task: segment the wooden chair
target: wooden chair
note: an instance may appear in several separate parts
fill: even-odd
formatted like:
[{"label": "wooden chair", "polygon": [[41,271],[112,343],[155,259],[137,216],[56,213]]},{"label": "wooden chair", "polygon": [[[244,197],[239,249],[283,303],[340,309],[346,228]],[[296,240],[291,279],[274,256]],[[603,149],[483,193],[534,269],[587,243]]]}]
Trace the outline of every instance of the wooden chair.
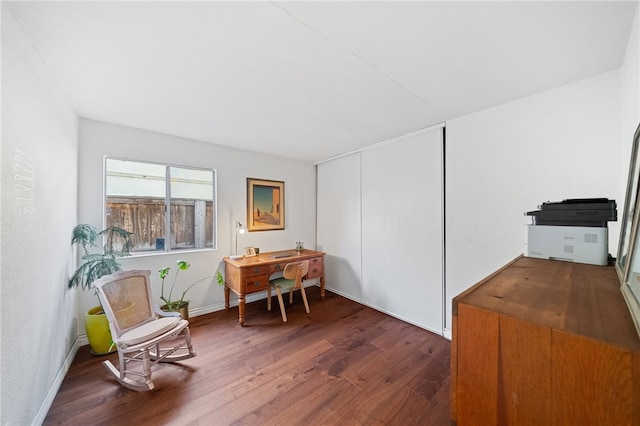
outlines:
[{"label": "wooden chair", "polygon": [[282,290],[289,290],[289,303],[293,304],[293,292],[298,289],[300,290],[304,303],[305,308],[307,313],[310,313],[310,311],[306,295],[303,284],[303,279],[307,274],[309,266],[308,260],[300,262],[290,263],[286,265],[283,271],[283,277],[271,280],[268,289],[267,306],[269,312],[271,309],[271,287],[275,288],[280,306],[283,322],[287,322],[287,319],[282,294]]},{"label": "wooden chair", "polygon": [[105,366],[121,384],[130,389],[140,391],[152,390],[154,385],[151,379],[151,367],[159,362],[175,362],[195,356],[191,343],[188,321],[181,318],[178,312],[163,312],[152,301],[150,285],[150,271],[121,271],[98,279],[93,284],[108,320],[113,342],[117,349],[119,360],[119,369],[108,360],[104,361]]}]

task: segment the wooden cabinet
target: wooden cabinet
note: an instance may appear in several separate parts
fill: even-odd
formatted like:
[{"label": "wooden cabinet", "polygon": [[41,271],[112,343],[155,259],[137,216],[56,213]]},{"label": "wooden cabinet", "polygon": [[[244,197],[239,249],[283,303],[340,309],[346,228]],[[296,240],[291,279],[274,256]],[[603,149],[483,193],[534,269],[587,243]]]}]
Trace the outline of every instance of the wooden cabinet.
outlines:
[{"label": "wooden cabinet", "polygon": [[453,299],[452,372],[451,414],[453,425],[640,425],[640,341],[620,290],[620,285],[614,268],[521,257]]}]

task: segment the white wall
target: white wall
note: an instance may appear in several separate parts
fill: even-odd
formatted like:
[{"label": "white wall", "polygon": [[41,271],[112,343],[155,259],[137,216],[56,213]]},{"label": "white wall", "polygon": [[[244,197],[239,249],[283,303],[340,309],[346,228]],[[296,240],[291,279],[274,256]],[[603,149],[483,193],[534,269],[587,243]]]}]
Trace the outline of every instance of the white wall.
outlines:
[{"label": "white wall", "polygon": [[[103,157],[106,155],[133,159],[217,169],[218,230],[217,249],[197,252],[181,252],[177,254],[157,254],[122,259],[123,269],[148,269],[152,271],[151,276],[155,299],[160,305],[159,297],[161,280],[156,272],[164,266],[175,266],[176,259],[188,260],[193,266],[179,275],[186,285],[201,278],[214,275],[223,257],[233,254],[235,242],[235,220],[246,224],[246,177],[285,181],[285,230],[252,232],[239,237],[238,246],[240,250],[249,245],[259,247],[261,251],[268,251],[293,248],[296,241],[304,241],[306,248],[315,248],[316,201],[315,196],[315,166],[309,163],[249,152],[157,133],[89,120],[81,119],[80,124],[79,180],[79,222],[103,227]],[[190,301],[190,316],[224,309],[224,290],[213,280],[193,287],[186,296]],[[91,291],[82,293],[78,316],[80,320],[88,309],[97,304],[97,299]],[[248,299],[264,298],[267,293],[261,293]],[[237,304],[237,299],[232,293],[232,304]],[[85,330],[82,322],[81,333]]]},{"label": "white wall", "polygon": [[622,113],[622,136],[623,146],[622,155],[623,165],[628,166],[621,168],[621,174],[620,179],[625,186],[628,176],[628,167],[631,151],[631,144],[634,133],[640,122],[640,12],[640,8],[636,8],[636,11],[634,23],[627,47],[624,61],[621,67],[621,91]]},{"label": "white wall", "polygon": [[56,392],[70,358],[77,336],[77,324],[74,315],[76,301],[75,292],[66,289],[71,253],[69,243],[77,212],[77,117],[50,77],[46,68],[19,27],[4,1],[2,7],[2,90],[1,201],[0,293],[1,357],[0,425],[38,424],[42,421]]},{"label": "white wall", "polygon": [[[525,240],[525,224],[532,222],[524,213],[536,209],[543,201],[559,201],[566,198],[605,197],[616,200],[620,213],[624,202],[624,186],[620,178],[620,169],[629,167],[620,163],[622,149],[628,150],[627,137],[622,144],[620,126],[620,71],[614,71],[447,122],[446,155],[446,282],[447,329],[451,327],[450,299],[522,253]],[[619,222],[609,222],[609,252],[616,256],[619,230]]]}]

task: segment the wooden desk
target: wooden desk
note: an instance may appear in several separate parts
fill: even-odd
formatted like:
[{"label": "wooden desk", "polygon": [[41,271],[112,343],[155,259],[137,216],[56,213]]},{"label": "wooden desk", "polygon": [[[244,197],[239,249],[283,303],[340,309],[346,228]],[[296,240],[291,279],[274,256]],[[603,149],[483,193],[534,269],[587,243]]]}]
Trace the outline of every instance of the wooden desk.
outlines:
[{"label": "wooden desk", "polygon": [[[324,269],[323,265],[324,253],[306,249],[299,253],[293,249],[274,252],[262,253],[254,257],[245,257],[237,259],[224,258],[225,264],[225,308],[229,309],[230,290],[238,295],[239,323],[244,326],[245,318],[245,311],[246,295],[266,290],[269,285],[269,277],[273,274],[282,271],[286,264],[298,261],[309,260],[309,269],[306,279],[320,278],[321,297],[324,301],[325,291]],[[291,253],[291,256],[276,258],[275,255]]]},{"label": "wooden desk", "polygon": [[521,257],[453,299],[453,316],[451,394],[452,424],[459,426],[472,425],[526,424],[553,425],[640,425],[640,341],[620,290],[620,284],[613,266],[598,266]]}]

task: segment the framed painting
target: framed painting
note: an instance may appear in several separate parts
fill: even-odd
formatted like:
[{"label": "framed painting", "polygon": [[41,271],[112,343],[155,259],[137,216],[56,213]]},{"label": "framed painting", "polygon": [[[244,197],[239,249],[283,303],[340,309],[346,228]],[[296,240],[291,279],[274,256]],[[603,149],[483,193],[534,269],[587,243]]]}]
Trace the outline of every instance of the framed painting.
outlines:
[{"label": "framed painting", "polygon": [[281,230],[285,229],[284,220],[285,215],[284,206],[284,182],[251,178],[247,178],[247,227],[249,232],[256,231],[277,230]]}]

